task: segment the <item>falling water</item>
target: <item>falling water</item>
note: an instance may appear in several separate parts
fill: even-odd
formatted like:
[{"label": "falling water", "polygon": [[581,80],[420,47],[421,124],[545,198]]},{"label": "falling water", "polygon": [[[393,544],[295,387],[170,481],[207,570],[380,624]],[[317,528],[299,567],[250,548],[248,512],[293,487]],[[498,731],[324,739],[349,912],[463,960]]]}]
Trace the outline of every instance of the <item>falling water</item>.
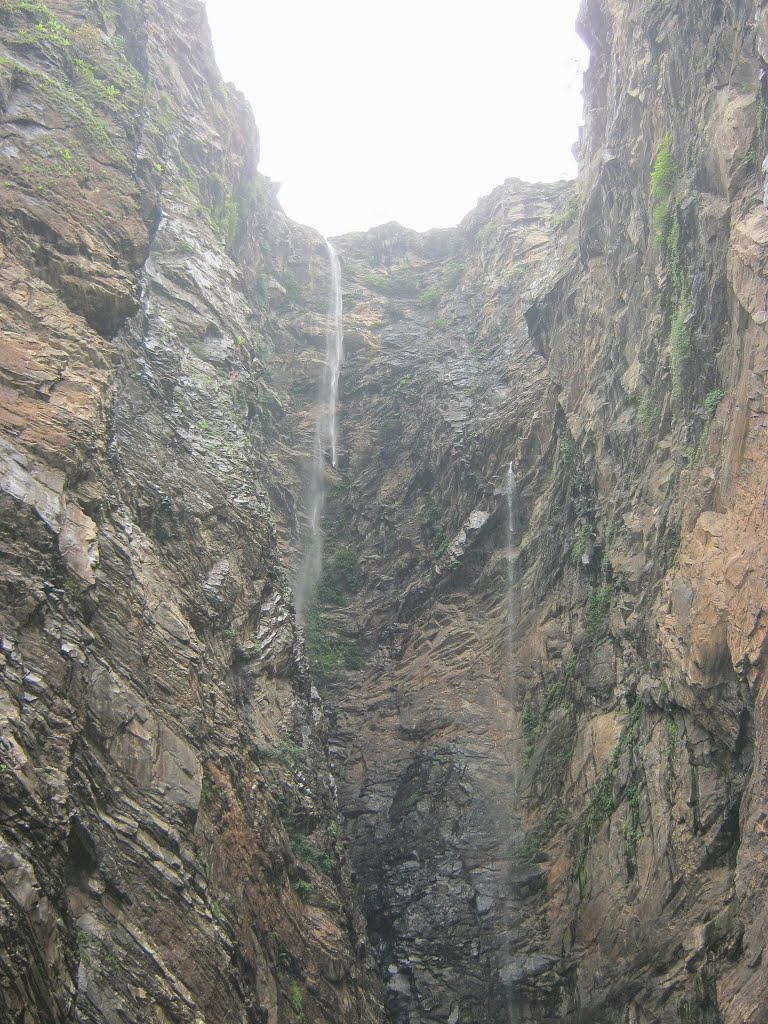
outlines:
[{"label": "falling water", "polygon": [[[514,544],[516,524],[517,487],[512,461],[507,470],[505,493],[507,508],[507,553],[506,634],[504,648],[507,692],[510,703],[514,707],[517,701],[515,631],[517,623],[515,596],[515,573]],[[518,740],[513,730],[510,749],[512,761],[512,797],[516,799],[521,750]]]},{"label": "falling water", "polygon": [[329,324],[326,334],[326,358],[319,399],[319,411],[315,428],[312,464],[307,492],[308,528],[304,543],[304,552],[295,587],[295,602],[297,621],[303,625],[305,606],[321,572],[323,539],[321,526],[325,497],[325,463],[329,456],[331,467],[335,469],[337,465],[337,410],[339,379],[343,350],[343,326],[340,261],[331,243],[326,240],[330,263],[331,281],[328,312]]},{"label": "falling water", "polygon": [[326,373],[328,380],[328,435],[330,446],[332,467],[337,468],[337,447],[336,414],[340,370],[343,348],[342,297],[341,288],[341,275],[339,258],[331,243],[326,240],[331,268],[331,293],[329,310],[332,326],[327,335],[327,368]]},{"label": "falling water", "polygon": [[512,461],[508,467],[506,485],[506,495],[508,518],[508,542],[507,577],[507,609],[508,631],[508,661],[511,666],[512,659],[512,634],[515,626],[514,603],[514,564],[513,551],[516,515],[516,481]]}]

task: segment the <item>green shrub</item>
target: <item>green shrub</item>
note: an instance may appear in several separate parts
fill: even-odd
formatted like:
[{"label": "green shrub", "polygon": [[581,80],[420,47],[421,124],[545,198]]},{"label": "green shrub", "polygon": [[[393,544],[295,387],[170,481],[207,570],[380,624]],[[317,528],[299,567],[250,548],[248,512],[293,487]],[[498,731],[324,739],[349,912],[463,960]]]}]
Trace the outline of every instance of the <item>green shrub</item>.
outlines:
[{"label": "green shrub", "polygon": [[612,594],[611,588],[608,584],[604,584],[594,592],[589,599],[587,611],[587,621],[586,625],[587,631],[593,637],[599,635],[606,627],[610,610]]},{"label": "green shrub", "polygon": [[303,748],[289,737],[285,737],[273,748],[267,747],[261,749],[261,755],[265,760],[277,762],[285,767],[294,768],[303,763],[305,756]]},{"label": "green shrub", "polygon": [[671,760],[676,746],[678,735],[678,726],[676,720],[668,713],[666,720],[667,742],[667,757]]},{"label": "green shrub", "polygon": [[299,982],[294,979],[291,983],[291,1004],[297,1018],[301,1023],[306,1020],[303,1007],[303,994]]},{"label": "green shrub", "polygon": [[574,197],[562,211],[554,216],[552,220],[553,227],[557,229],[565,229],[575,222],[579,215],[579,208],[577,200]]},{"label": "green shrub", "polygon": [[330,635],[316,608],[308,613],[304,629],[310,666],[318,682],[324,682],[332,679],[344,669],[357,670],[364,668],[367,662],[367,658],[361,645],[356,640],[335,638]]},{"label": "green shrub", "polygon": [[300,879],[294,883],[294,889],[304,902],[308,901],[315,892],[314,885],[310,882]]},{"label": "green shrub", "polygon": [[441,511],[440,507],[431,496],[428,496],[423,503],[420,515],[420,521],[423,527],[432,533],[437,526],[441,517]]},{"label": "green shrub", "polygon": [[442,292],[437,284],[432,284],[422,291],[419,297],[419,300],[422,305],[432,306],[437,305],[442,297]]},{"label": "green shrub", "polygon": [[645,432],[651,432],[657,422],[660,410],[660,405],[655,388],[642,393],[638,406],[637,416],[641,427]]},{"label": "green shrub", "polygon": [[670,327],[669,344],[669,359],[672,378],[672,392],[676,397],[680,397],[682,367],[691,355],[691,334],[688,319],[690,312],[690,305],[686,293],[681,293]]},{"label": "green shrub", "polygon": [[291,837],[291,843],[293,851],[297,856],[313,865],[323,872],[327,874],[331,872],[333,866],[330,857],[323,850],[306,840],[304,836],[298,834]]},{"label": "green shrub", "polygon": [[674,217],[672,199],[679,179],[679,168],[672,154],[672,137],[667,131],[662,139],[652,168],[650,180],[650,192],[653,205],[652,210],[653,242],[656,247],[665,250],[672,229]]},{"label": "green shrub", "polygon": [[350,547],[342,547],[333,556],[325,561],[315,591],[317,600],[323,604],[344,605],[351,594],[358,590],[362,583],[363,578],[357,553]]},{"label": "green shrub", "polygon": [[588,523],[583,523],[576,540],[572,548],[571,559],[573,565],[579,567],[582,563],[582,559],[587,549],[588,542],[592,532],[592,526]]},{"label": "green shrub", "polygon": [[724,396],[723,390],[720,387],[710,390],[705,397],[704,404],[707,420],[711,420],[714,416],[718,407]]}]

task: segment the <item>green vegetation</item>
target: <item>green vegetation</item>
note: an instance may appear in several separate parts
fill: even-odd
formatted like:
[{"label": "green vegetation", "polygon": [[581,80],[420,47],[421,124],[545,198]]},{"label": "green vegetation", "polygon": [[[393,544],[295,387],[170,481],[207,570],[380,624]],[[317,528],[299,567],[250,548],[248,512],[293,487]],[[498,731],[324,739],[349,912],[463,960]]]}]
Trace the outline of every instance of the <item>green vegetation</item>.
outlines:
[{"label": "green vegetation", "polygon": [[443,282],[446,289],[450,290],[456,287],[461,279],[464,271],[460,262],[451,262],[445,269],[443,275]]},{"label": "green vegetation", "polygon": [[709,391],[705,397],[704,402],[705,420],[702,432],[697,442],[687,445],[684,451],[690,466],[694,466],[701,458],[709,431],[709,427],[718,407],[724,396],[723,390],[719,387]]},{"label": "green vegetation", "polygon": [[439,523],[442,513],[440,506],[435,501],[431,496],[426,496],[419,516],[422,527],[431,533],[434,533]]},{"label": "green vegetation", "polygon": [[326,874],[330,874],[333,867],[332,861],[326,852],[308,841],[302,834],[293,834],[291,838],[292,849],[297,856],[311,864]]},{"label": "green vegetation", "polygon": [[678,726],[676,721],[669,712],[666,718],[667,744],[667,756],[670,761],[673,757],[678,737]]},{"label": "green vegetation", "polygon": [[568,697],[567,681],[572,674],[572,670],[569,666],[565,671],[564,678],[553,682],[545,691],[539,707],[527,703],[523,711],[522,722],[523,733],[526,743],[524,755],[524,763],[527,767],[530,762],[538,735],[555,708],[562,705]]},{"label": "green vegetation", "polygon": [[718,407],[724,396],[723,390],[719,387],[709,391],[705,397],[704,404],[706,417],[708,422],[712,420],[716,412]]},{"label": "green vegetation", "polygon": [[682,292],[679,297],[678,303],[670,325],[669,344],[669,357],[672,380],[672,392],[675,397],[679,397],[681,393],[681,380],[682,368],[690,356],[692,348],[689,319],[690,307],[686,293]]},{"label": "green vegetation", "polygon": [[659,417],[660,411],[660,403],[656,389],[654,388],[643,391],[638,404],[637,417],[641,427],[646,433],[650,433],[655,427]]},{"label": "green vegetation", "polygon": [[581,525],[578,535],[571,552],[571,561],[574,566],[579,567],[582,563],[582,559],[586,552],[588,543],[592,533],[592,527],[587,521]]},{"label": "green vegetation", "polygon": [[[297,1019],[302,1023],[306,1020],[303,1007],[303,996],[301,987],[298,981],[294,980],[291,983],[291,1004]],[[307,885],[310,883],[303,883]]]},{"label": "green vegetation", "polygon": [[587,608],[587,621],[586,626],[588,634],[593,638],[599,636],[606,628],[612,600],[612,587],[605,582],[590,596]]},{"label": "green vegetation", "polygon": [[406,373],[396,384],[393,390],[393,395],[397,398],[401,397],[404,393],[408,391],[412,380],[412,376],[410,373]]},{"label": "green vegetation", "polygon": [[450,546],[454,537],[444,532],[440,532],[435,539],[436,539],[436,546],[433,558],[436,561],[442,557]]},{"label": "green vegetation", "polygon": [[313,608],[308,614],[304,629],[306,639],[308,659],[315,678],[320,683],[329,681],[343,670],[358,670],[364,668],[367,662],[366,654],[357,640],[336,638],[330,634],[317,609]]},{"label": "green vegetation", "polygon": [[447,329],[448,325],[448,320],[442,317],[438,317],[433,321],[433,325],[436,329],[441,330]]},{"label": "green vegetation", "polygon": [[650,192],[653,205],[652,210],[653,241],[655,246],[662,250],[666,249],[674,218],[673,198],[678,182],[680,171],[677,163],[672,154],[672,135],[667,131],[662,139],[652,168],[650,182]]},{"label": "green vegetation", "polygon": [[553,217],[552,222],[553,227],[557,229],[566,229],[577,220],[579,213],[579,207],[576,198],[573,198],[564,209]]},{"label": "green vegetation", "polygon": [[630,860],[634,861],[639,844],[644,834],[644,830],[640,822],[640,796],[637,784],[633,782],[627,786],[626,795],[629,812],[629,820],[622,824],[621,831],[624,839],[627,856]]},{"label": "green vegetation", "polygon": [[430,306],[434,306],[438,304],[442,297],[442,292],[440,288],[437,284],[432,284],[422,291],[419,297],[419,300],[422,305]]},{"label": "green vegetation", "polygon": [[[636,698],[629,712],[629,721],[621,733],[604,776],[596,785],[585,819],[585,845],[587,849],[602,825],[614,811],[616,806],[613,795],[615,775],[623,750],[636,743],[638,723],[641,709],[640,701]],[[630,794],[629,786],[626,793]]]},{"label": "green vegetation", "polygon": [[351,547],[343,547],[334,552],[333,556],[326,559],[323,565],[321,574],[318,580],[315,593],[317,599],[320,603],[340,606],[346,604],[348,599],[362,584],[363,578],[357,553]]},{"label": "green vegetation", "polygon": [[521,860],[531,860],[536,853],[556,832],[561,825],[567,822],[569,817],[567,809],[559,803],[547,814],[545,819],[525,836],[523,843],[519,846],[516,852]]},{"label": "green vegetation", "polygon": [[303,748],[289,737],[285,737],[279,741],[276,747],[272,748],[262,748],[260,752],[263,758],[268,761],[273,761],[289,768],[295,768],[304,762],[305,754]]},{"label": "green vegetation", "polygon": [[414,298],[419,292],[419,280],[417,274],[411,268],[405,267],[394,271],[389,276],[366,270],[357,270],[356,275],[361,282],[371,289],[392,298]]}]

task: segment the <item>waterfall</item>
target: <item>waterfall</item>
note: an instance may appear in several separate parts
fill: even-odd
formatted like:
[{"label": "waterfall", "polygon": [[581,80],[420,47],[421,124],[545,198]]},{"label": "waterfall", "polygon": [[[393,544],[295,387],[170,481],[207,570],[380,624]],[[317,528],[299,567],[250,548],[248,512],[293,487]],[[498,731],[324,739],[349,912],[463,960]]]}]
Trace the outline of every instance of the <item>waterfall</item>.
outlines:
[{"label": "waterfall", "polygon": [[[517,623],[515,595],[515,571],[514,548],[517,508],[517,486],[512,462],[510,461],[506,475],[505,494],[507,509],[507,568],[506,591],[506,633],[503,652],[508,699],[514,708],[516,703],[517,693],[515,635]],[[512,776],[512,796],[516,801],[518,777],[522,754],[522,749],[514,731],[511,738]]]},{"label": "waterfall", "polygon": [[331,243],[326,240],[331,270],[331,290],[329,312],[332,326],[327,335],[327,368],[326,373],[328,380],[328,436],[330,447],[332,468],[337,468],[337,443],[336,414],[340,369],[343,350],[343,333],[341,275],[339,258]]},{"label": "waterfall", "polygon": [[508,545],[509,549],[507,563],[507,600],[508,640],[510,648],[508,655],[511,664],[512,648],[512,634],[514,627],[514,567],[513,550],[516,519],[516,480],[511,460],[508,467],[505,492],[506,496],[508,519]]},{"label": "waterfall", "polygon": [[322,519],[325,500],[325,463],[329,457],[332,469],[337,467],[337,412],[339,380],[343,351],[343,324],[340,261],[332,244],[326,239],[330,268],[330,288],[328,310],[328,327],[326,333],[326,357],[319,397],[319,410],[315,427],[312,463],[307,491],[308,527],[303,544],[304,551],[295,586],[295,605],[297,621],[303,626],[306,603],[319,577],[322,566],[322,550],[323,546]]}]

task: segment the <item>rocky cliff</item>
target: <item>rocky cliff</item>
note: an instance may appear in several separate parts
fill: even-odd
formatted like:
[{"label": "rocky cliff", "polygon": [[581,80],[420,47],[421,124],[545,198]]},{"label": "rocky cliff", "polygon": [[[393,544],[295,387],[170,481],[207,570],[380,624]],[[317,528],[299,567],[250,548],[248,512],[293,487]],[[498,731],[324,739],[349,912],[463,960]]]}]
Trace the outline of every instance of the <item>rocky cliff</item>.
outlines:
[{"label": "rocky cliff", "polygon": [[[0,6],[0,106],[3,114],[2,329],[2,687],[0,911],[2,926],[0,1015],[4,1021],[371,1021],[381,1019],[378,983],[352,890],[326,750],[323,713],[296,639],[291,598],[268,496],[273,450],[289,446],[267,368],[275,337],[304,346],[314,318],[323,321],[328,281],[321,238],[284,221],[269,183],[255,172],[259,147],[251,114],[215,69],[202,6],[196,2],[55,4],[6,0]],[[323,277],[306,283],[299,306],[292,259],[306,269],[315,257]]]},{"label": "rocky cliff", "polygon": [[339,413],[340,460],[325,470],[324,566],[298,632],[291,592],[306,544],[307,496],[325,355],[329,270],[323,239],[282,216],[270,182],[258,174],[258,136],[243,100],[220,80],[197,1],[0,2],[0,157],[3,161],[0,530],[4,558],[0,762],[0,1002],[9,1021],[498,1023],[503,1021],[758,1022],[764,1020],[765,647],[764,450],[768,216],[763,199],[768,8],[744,3],[585,0],[578,27],[591,48],[578,182],[552,185],[505,182],[455,229],[417,234],[393,224],[334,240],[342,260],[345,342]]}]

